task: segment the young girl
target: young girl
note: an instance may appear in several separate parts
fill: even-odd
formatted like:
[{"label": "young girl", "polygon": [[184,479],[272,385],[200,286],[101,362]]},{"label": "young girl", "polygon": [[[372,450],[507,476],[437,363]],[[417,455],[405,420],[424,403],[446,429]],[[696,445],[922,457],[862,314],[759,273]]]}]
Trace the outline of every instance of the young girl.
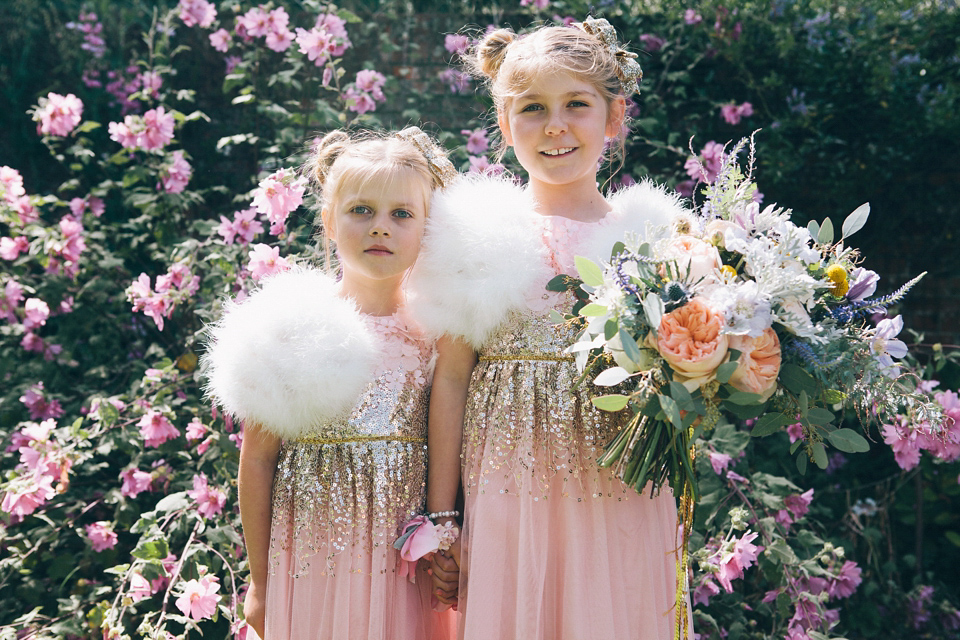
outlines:
[{"label": "young girl", "polygon": [[338,280],[317,269],[298,268],[272,278],[242,303],[232,305],[216,327],[207,357],[210,393],[216,402],[245,422],[238,481],[241,515],[250,568],[250,583],[243,609],[248,623],[265,640],[311,639],[416,640],[451,637],[453,623],[431,610],[430,577],[424,574],[410,581],[393,545],[403,524],[424,508],[426,470],[426,412],[436,348],[408,321],[403,282],[419,251],[432,192],[456,175],[450,162],[424,133],[414,127],[393,135],[355,139],[340,131],[324,137],[308,167],[320,192],[322,229],[335,246],[341,274]]},{"label": "young girl", "polygon": [[[617,43],[611,27],[603,20],[589,20],[575,28],[543,27],[521,38],[506,29],[489,33],[477,47],[475,65],[490,84],[502,138],[530,176],[526,190],[492,178],[465,182],[435,198],[424,251],[413,276],[427,326],[447,333],[440,341],[430,412],[431,447],[428,510],[453,510],[460,470],[462,429],[462,479],[465,507],[462,549],[450,549],[459,566],[460,638],[509,640],[596,639],[667,640],[675,637],[675,626],[690,626],[687,608],[677,608],[678,523],[674,497],[667,489],[658,496],[641,496],[594,462],[622,424],[618,417],[593,409],[568,348],[574,340],[576,329],[550,320],[550,311],[570,312],[571,294],[548,293],[544,285],[558,273],[575,274],[574,255],[609,261],[611,246],[630,229],[640,233],[684,214],[676,197],[646,183],[604,199],[597,185],[598,161],[611,143],[620,140],[627,97],[635,88],[640,66]],[[433,570],[442,600],[451,599],[448,568],[440,561]]]}]

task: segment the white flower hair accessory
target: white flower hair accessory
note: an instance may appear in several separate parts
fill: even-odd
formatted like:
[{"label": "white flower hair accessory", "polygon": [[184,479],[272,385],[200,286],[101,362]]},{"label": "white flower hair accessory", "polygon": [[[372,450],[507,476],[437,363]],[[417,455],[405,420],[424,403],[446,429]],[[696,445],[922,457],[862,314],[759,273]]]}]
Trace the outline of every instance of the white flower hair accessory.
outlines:
[{"label": "white flower hair accessory", "polygon": [[581,23],[574,23],[575,27],[596,38],[605,46],[614,57],[618,66],[617,74],[625,97],[629,97],[634,93],[639,93],[638,81],[642,80],[643,72],[637,60],[637,54],[628,51],[619,44],[614,27],[605,19],[597,19],[589,16]]},{"label": "white flower hair accessory", "polygon": [[396,133],[396,137],[413,143],[423,155],[431,172],[439,183],[441,188],[448,187],[458,175],[457,171],[444,150],[434,143],[432,139],[418,127],[412,125]]}]

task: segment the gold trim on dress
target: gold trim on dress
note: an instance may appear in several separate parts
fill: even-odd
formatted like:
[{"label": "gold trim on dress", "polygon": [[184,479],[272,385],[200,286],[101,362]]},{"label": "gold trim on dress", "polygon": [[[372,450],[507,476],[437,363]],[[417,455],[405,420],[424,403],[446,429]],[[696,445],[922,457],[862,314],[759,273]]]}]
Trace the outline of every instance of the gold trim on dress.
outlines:
[{"label": "gold trim on dress", "polygon": [[293,440],[292,442],[308,444],[339,444],[352,443],[375,442],[400,442],[423,443],[427,441],[425,437],[403,436],[396,435],[378,436],[371,435],[369,436],[357,435],[357,436],[334,438],[312,437],[304,437]]},{"label": "gold trim on dress", "polygon": [[478,357],[478,361],[482,362],[487,361],[539,361],[562,362],[574,362],[575,358],[572,356],[547,354],[527,353],[512,355],[482,355]]}]

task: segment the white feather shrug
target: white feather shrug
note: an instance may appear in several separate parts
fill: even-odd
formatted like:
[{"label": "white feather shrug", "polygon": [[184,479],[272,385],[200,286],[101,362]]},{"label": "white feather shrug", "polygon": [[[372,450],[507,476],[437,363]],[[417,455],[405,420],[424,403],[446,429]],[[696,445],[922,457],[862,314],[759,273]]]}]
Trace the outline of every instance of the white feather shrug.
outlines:
[{"label": "white feather shrug", "polygon": [[352,301],[335,296],[335,282],[317,269],[299,268],[272,277],[242,302],[229,302],[222,318],[209,328],[208,349],[203,358],[203,369],[208,379],[205,392],[223,410],[248,423],[256,423],[281,438],[296,438],[322,423],[347,414],[358,399],[365,386],[373,380],[378,356],[377,340]]},{"label": "white feather shrug", "polygon": [[[412,309],[419,325],[434,335],[447,334],[461,338],[478,351],[513,310],[525,308],[527,295],[536,284],[546,282],[550,277],[540,219],[529,191],[504,178],[467,176],[434,197],[419,259],[413,270],[408,287],[414,298]],[[611,247],[628,232],[652,233],[658,228],[667,226],[684,211],[678,196],[646,180],[609,197],[613,209],[588,237],[582,239],[580,254],[599,263],[609,261]]]}]

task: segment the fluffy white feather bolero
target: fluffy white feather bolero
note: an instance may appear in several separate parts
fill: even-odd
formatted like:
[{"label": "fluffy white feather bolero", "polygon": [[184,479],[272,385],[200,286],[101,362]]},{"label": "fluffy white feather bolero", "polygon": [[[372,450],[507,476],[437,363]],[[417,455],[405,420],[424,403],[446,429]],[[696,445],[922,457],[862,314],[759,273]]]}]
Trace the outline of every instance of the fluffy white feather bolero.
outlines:
[{"label": "fluffy white feather bolero", "polygon": [[378,358],[378,342],[352,300],[337,297],[333,279],[317,269],[297,268],[270,278],[257,290],[241,302],[229,302],[221,319],[209,328],[209,340],[203,360],[203,370],[207,377],[206,393],[223,410],[248,423],[256,423],[281,438],[290,439],[303,435],[319,424],[347,414],[352,408],[363,390],[373,379]]},{"label": "fluffy white feather bolero", "polygon": [[[468,175],[462,177],[452,186],[434,196],[420,255],[411,275],[408,287],[414,298],[412,309],[419,325],[434,335],[448,334],[462,339],[478,350],[514,310],[524,308],[531,288],[550,279],[541,219],[529,190],[505,178]],[[653,235],[670,226],[685,210],[676,194],[648,180],[620,191],[609,198],[612,210],[602,224],[596,225],[589,237],[582,238],[578,253],[599,263],[610,261],[610,248],[629,231]]]}]

